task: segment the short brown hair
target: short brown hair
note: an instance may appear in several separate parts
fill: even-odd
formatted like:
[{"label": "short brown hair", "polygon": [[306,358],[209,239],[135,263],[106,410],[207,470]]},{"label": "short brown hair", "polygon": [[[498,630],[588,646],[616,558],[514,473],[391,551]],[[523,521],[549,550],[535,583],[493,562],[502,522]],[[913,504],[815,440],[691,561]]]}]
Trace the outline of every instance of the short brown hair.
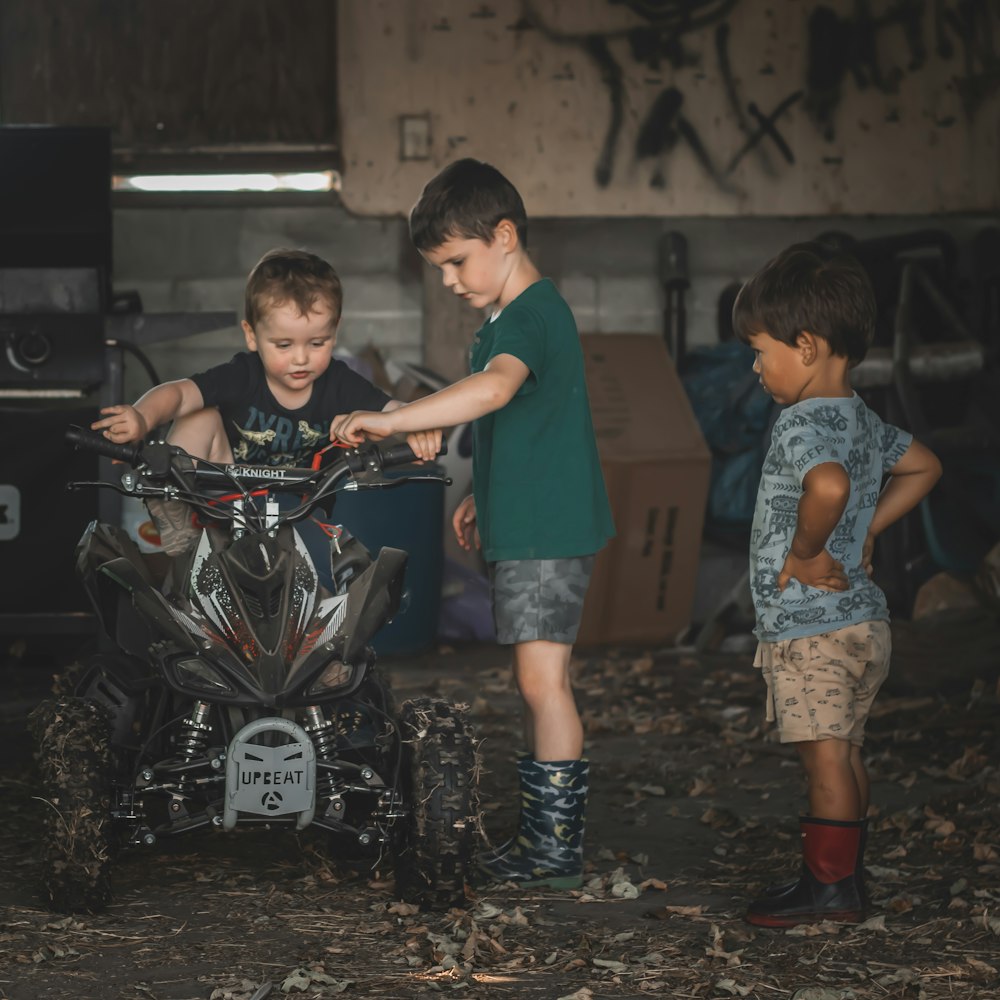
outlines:
[{"label": "short brown hair", "polygon": [[748,343],[751,335],[764,333],[792,347],[802,332],[807,331],[826,340],[833,354],[846,357],[853,365],[861,361],[872,343],[877,315],[875,295],[868,275],[856,258],[841,248],[816,241],[792,245],[770,261],[743,285],[735,301],[732,316],[734,333],[741,342]]},{"label": "short brown hair", "polygon": [[465,158],[454,162],[444,168],[427,184],[409,216],[411,240],[418,251],[434,251],[450,238],[478,239],[488,244],[492,243],[497,225],[506,218],[515,226],[521,244],[527,247],[527,217],[521,196],[511,182],[493,166],[473,158]]},{"label": "short brown hair", "polygon": [[250,272],[245,288],[244,319],[252,329],[270,308],[290,302],[295,304],[303,315],[313,311],[318,299],[324,301],[332,312],[334,325],[340,321],[343,299],[341,281],[333,267],[323,259],[307,251],[284,248],[276,248],[266,252]]}]

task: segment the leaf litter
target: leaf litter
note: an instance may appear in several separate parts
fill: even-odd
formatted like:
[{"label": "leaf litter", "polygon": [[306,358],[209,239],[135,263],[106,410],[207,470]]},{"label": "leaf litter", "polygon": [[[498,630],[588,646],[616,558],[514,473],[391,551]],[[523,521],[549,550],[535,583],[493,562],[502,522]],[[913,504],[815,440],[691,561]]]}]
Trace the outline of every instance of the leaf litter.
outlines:
[{"label": "leaf litter", "polygon": [[[239,828],[231,836],[195,835],[152,854],[126,854],[117,869],[115,902],[105,914],[62,916],[45,911],[36,887],[31,779],[10,755],[0,783],[5,822],[0,829],[0,997],[12,1000],[105,1000],[145,997],[167,1000],[262,1000],[266,997],[415,997],[441,993],[459,996],[586,1000],[610,997],[729,997],[854,1000],[1000,997],[1000,761],[995,678],[953,695],[883,697],[877,701],[864,751],[875,789],[867,870],[873,912],[859,925],[824,923],[781,931],[752,928],[741,919],[746,903],[764,885],[793,873],[803,786],[796,763],[763,725],[759,678],[742,656],[695,657],[684,652],[611,650],[574,659],[575,682],[594,769],[584,887],[565,893],[473,884],[465,907],[432,914],[394,897],[391,869],[330,862],[310,837]],[[496,840],[517,817],[511,762],[519,743],[515,696],[495,655],[474,658],[458,650],[438,658],[434,688],[469,702],[483,747],[482,797],[489,827]],[[425,672],[396,678],[397,693],[429,693]]]}]

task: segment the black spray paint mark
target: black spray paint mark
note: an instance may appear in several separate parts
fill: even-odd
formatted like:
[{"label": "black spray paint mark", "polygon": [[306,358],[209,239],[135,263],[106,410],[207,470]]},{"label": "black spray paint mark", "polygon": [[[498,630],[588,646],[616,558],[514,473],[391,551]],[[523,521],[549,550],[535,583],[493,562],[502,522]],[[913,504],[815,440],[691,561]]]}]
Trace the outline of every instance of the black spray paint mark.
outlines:
[{"label": "black spray paint mark", "polygon": [[[728,22],[717,26],[715,33],[716,56],[727,100],[740,129],[750,140],[754,136],[754,131],[744,110],[739,95],[729,56],[728,42],[730,31]],[[759,147],[759,161],[764,173],[769,176],[775,176],[775,169],[764,149]],[[733,169],[731,165],[727,173]]]},{"label": "black spray paint mark", "polygon": [[1000,54],[994,42],[1000,31],[994,23],[992,9],[986,4],[967,1],[959,3],[957,9],[948,9],[943,16],[943,24],[956,35],[962,50],[962,62],[965,75],[956,78],[955,83],[966,114],[971,117],[977,112],[985,100],[1000,91]]},{"label": "black spray paint mark", "polygon": [[649,22],[650,26],[661,31],[676,34],[690,33],[712,25],[727,17],[740,0],[608,0],[612,6],[622,3],[634,12]]},{"label": "black spray paint mark", "polygon": [[[623,124],[625,92],[623,70],[610,50],[610,41],[623,38],[629,42],[634,58],[656,70],[662,58],[674,66],[697,65],[698,57],[686,52],[680,42],[680,36],[715,24],[732,10],[739,0],[608,0],[612,3],[621,2],[651,23],[647,29],[629,29],[599,34],[576,34],[555,29],[546,23],[532,0],[523,0],[523,19],[541,31],[554,44],[570,44],[579,47],[597,64],[610,99],[611,117],[595,168],[595,181],[601,188],[607,187],[613,175],[615,154]],[[699,161],[722,186],[726,181],[718,175],[705,148],[692,124],[681,117],[672,128],[674,132],[673,142],[682,137],[692,149]]]},{"label": "black spray paint mark", "polygon": [[755,103],[751,102],[747,108],[758,124],[758,130],[749,137],[747,142],[733,157],[726,169],[727,175],[732,172],[745,155],[751,151],[765,137],[770,138],[789,165],[794,164],[795,160],[794,153],[776,128],[775,123],[786,111],[802,98],[803,92],[797,91],[782,101],[769,116],[760,112]]},{"label": "black spray paint mark", "polygon": [[623,74],[620,66],[611,54],[606,39],[599,35],[588,36],[584,44],[584,50],[600,69],[602,79],[608,90],[611,108],[611,116],[595,169],[595,180],[599,187],[604,188],[608,186],[612,177],[614,156],[623,121],[624,91]]},{"label": "black spray paint mark", "polygon": [[654,158],[659,161],[651,180],[651,187],[666,187],[663,161],[683,139],[690,148],[699,164],[712,180],[725,190],[730,190],[728,183],[716,168],[695,127],[680,113],[685,97],[676,87],[668,87],[658,95],[640,128],[636,143],[636,155],[638,159]]},{"label": "black spray paint mark", "polygon": [[[895,0],[879,15],[873,14],[870,0],[856,0],[853,16],[843,18],[824,4],[814,8],[809,17],[805,108],[823,136],[830,141],[835,137],[835,121],[845,79],[850,75],[859,89],[872,87],[886,94],[896,93],[903,78],[926,67],[929,51],[925,38],[925,0]],[[1000,91],[1000,58],[994,43],[996,6],[977,0],[933,0],[932,19],[936,54],[945,60],[954,57],[953,35],[961,48],[965,75],[954,79],[966,115],[973,116],[986,98]],[[897,65],[883,67],[878,44],[887,31],[901,31],[909,54],[905,68]]]}]

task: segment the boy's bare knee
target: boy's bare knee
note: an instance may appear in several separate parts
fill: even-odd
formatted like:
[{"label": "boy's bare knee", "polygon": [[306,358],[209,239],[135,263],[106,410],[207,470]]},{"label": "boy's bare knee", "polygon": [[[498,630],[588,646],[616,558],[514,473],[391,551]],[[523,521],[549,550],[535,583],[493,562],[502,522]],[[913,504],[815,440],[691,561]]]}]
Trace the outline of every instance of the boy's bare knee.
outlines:
[{"label": "boy's bare knee", "polygon": [[185,450],[192,456],[210,461],[226,463],[233,460],[232,451],[227,438],[219,410],[214,407],[207,407],[173,421],[168,438],[169,442]]},{"label": "boy's bare knee", "polygon": [[833,739],[806,741],[795,744],[803,764],[810,776],[827,769],[847,767],[851,765],[852,744],[845,740]]}]

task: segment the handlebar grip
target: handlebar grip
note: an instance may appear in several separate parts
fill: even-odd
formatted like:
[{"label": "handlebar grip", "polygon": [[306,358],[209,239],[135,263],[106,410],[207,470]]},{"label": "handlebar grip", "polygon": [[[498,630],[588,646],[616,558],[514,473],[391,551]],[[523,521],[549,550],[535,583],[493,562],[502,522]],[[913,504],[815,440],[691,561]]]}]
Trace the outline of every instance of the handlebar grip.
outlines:
[{"label": "handlebar grip", "polygon": [[379,449],[382,461],[383,468],[411,463],[416,460],[416,456],[410,447],[404,443],[398,443],[383,449]]},{"label": "handlebar grip", "polygon": [[[410,447],[405,442],[401,442],[379,449],[383,468],[412,463],[416,461],[416,456]],[[447,442],[442,440],[441,447],[438,453],[438,457],[445,455],[447,451]]]},{"label": "handlebar grip", "polygon": [[106,439],[102,434],[83,429],[77,426],[70,426],[65,435],[67,441],[78,449],[97,453],[106,457],[126,462],[134,467],[140,464],[142,448],[140,443],[126,444],[117,444]]}]

